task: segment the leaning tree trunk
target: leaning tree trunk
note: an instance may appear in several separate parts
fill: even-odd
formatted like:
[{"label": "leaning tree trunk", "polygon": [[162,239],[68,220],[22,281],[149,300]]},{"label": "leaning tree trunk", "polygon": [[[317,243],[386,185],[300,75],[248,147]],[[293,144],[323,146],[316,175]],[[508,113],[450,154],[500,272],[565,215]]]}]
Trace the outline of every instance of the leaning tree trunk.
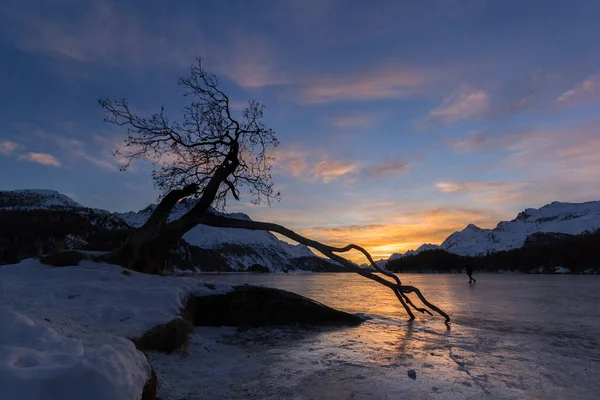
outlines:
[{"label": "leaning tree trunk", "polygon": [[167,224],[169,214],[178,201],[192,194],[197,190],[197,186],[191,185],[179,190],[173,190],[161,201],[144,225],[132,231],[123,245],[112,252],[106,257],[109,262],[137,271],[152,274],[162,274],[167,255],[169,250],[182,236],[177,237],[172,234],[168,234],[165,228]]},{"label": "leaning tree trunk", "polygon": [[143,226],[132,231],[123,245],[112,252],[107,256],[107,260],[116,264],[141,272],[155,274],[162,274],[162,270],[169,251],[182,237],[185,233],[194,227],[197,223],[191,223],[196,215],[205,214],[213,202],[222,183],[227,181],[227,177],[240,165],[237,158],[238,146],[234,145],[223,162],[217,169],[203,190],[202,195],[191,210],[177,221],[185,221],[173,228],[173,222],[168,223],[168,218],[174,206],[182,199],[190,196],[198,191],[198,185],[193,184],[180,189],[172,190],[164,197]]},{"label": "leaning tree trunk", "polygon": [[[165,261],[169,250],[187,231],[200,224],[216,227],[267,231],[279,233],[297,242],[316,249],[332,260],[340,264],[346,269],[385,286],[392,290],[411,319],[415,318],[411,308],[419,312],[432,315],[432,311],[444,317],[446,324],[450,321],[449,315],[427,300],[417,287],[403,285],[397,275],[379,267],[368,252],[362,247],[352,244],[341,248],[329,246],[314,240],[306,238],[280,225],[270,223],[229,218],[207,212],[209,204],[202,204],[202,199],[193,209],[177,220],[168,223],[168,215],[177,202],[181,199],[191,194],[197,188],[190,186],[183,189],[170,192],[161,202],[144,225],[130,234],[125,244],[111,253],[106,257],[107,261],[141,272],[153,274],[162,274]],[[393,280],[392,281],[358,266],[336,253],[343,253],[351,250],[358,250],[367,258],[370,264],[376,271]],[[413,292],[426,307],[417,307],[408,296]]]},{"label": "leaning tree trunk", "polygon": [[[230,158],[219,167],[205,188],[201,197],[192,209],[175,221],[168,222],[168,216],[178,201],[195,193],[199,188],[194,184],[179,190],[173,190],[166,195],[143,226],[131,232],[124,245],[110,253],[105,260],[141,272],[153,274],[162,274],[169,249],[177,243],[187,231],[200,224],[216,227],[220,227],[277,232],[297,242],[313,248],[340,264],[348,270],[375,281],[391,289],[402,305],[411,319],[415,318],[411,309],[431,315],[433,311],[444,317],[446,324],[450,321],[449,315],[428,301],[417,288],[402,284],[398,276],[378,266],[364,248],[353,244],[340,248],[332,247],[304,237],[280,225],[269,223],[236,219],[214,215],[208,211],[222,182],[226,181],[227,177],[237,166],[237,152],[235,148]],[[359,267],[336,253],[346,252],[354,249],[364,254],[373,268],[393,281]],[[426,307],[417,307],[408,296],[413,292]]]}]

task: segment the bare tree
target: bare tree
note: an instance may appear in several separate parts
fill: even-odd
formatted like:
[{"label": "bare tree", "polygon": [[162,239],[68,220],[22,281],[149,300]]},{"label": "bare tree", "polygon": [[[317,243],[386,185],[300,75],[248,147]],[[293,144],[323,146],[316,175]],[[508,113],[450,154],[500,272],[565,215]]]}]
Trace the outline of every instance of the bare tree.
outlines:
[{"label": "bare tree", "polygon": [[[164,108],[146,119],[132,112],[127,100],[114,101],[107,99],[100,100],[99,104],[107,113],[106,122],[127,127],[128,133],[125,149],[117,153],[126,160],[125,170],[137,159],[152,160],[157,167],[153,172],[154,183],[163,193],[162,199],[145,224],[131,233],[124,244],[107,256],[110,261],[141,272],[160,274],[169,249],[179,241],[186,232],[199,224],[212,226],[276,232],[319,251],[346,268],[392,289],[411,318],[415,318],[410,307],[420,312],[431,314],[430,310],[437,312],[449,321],[448,315],[425,299],[417,288],[403,285],[397,276],[377,266],[367,251],[357,245],[335,248],[306,238],[286,228],[276,224],[228,218],[214,213],[211,208],[224,209],[229,199],[240,200],[241,190],[249,193],[254,204],[279,200],[279,193],[274,192],[270,171],[273,160],[267,151],[279,143],[273,130],[265,126],[262,121],[264,106],[256,101],[250,101],[238,120],[233,116],[229,98],[220,88],[217,77],[206,72],[199,58],[197,64],[192,65],[190,77],[179,79],[178,83],[184,88],[184,95],[190,98],[189,104],[183,108],[182,121],[173,121],[165,116]],[[337,254],[352,250],[359,250],[366,256],[372,266],[391,280],[361,268]],[[189,197],[196,197],[195,205],[179,219],[168,221],[168,215],[179,201]],[[417,307],[407,296],[414,292],[426,308]]]}]

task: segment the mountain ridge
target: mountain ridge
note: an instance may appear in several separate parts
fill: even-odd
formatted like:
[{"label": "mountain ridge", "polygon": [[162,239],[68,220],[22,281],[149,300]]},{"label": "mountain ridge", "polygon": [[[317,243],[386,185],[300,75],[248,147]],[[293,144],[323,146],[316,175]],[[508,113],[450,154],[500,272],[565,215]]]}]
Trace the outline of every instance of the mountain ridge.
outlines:
[{"label": "mountain ridge", "polygon": [[522,248],[530,236],[536,234],[579,235],[600,229],[600,201],[589,201],[578,203],[554,201],[537,208],[527,208],[517,214],[515,218],[509,221],[499,221],[495,228],[481,228],[470,222],[462,231],[457,231],[448,236],[440,245],[430,244],[425,244],[414,250],[409,250],[404,253],[393,253],[386,261],[393,261],[409,255],[419,254],[424,251],[440,249],[459,256],[480,256],[492,253]]},{"label": "mountain ridge", "polygon": [[[14,261],[11,248],[19,247],[14,244],[15,240],[21,242],[22,255],[33,256],[37,253],[49,251],[59,245],[68,249],[80,246],[87,250],[95,250],[89,238],[104,237],[112,231],[123,240],[129,230],[143,225],[157,205],[151,204],[142,210],[119,213],[85,207],[69,197],[54,190],[36,189],[26,189],[14,191],[0,191],[0,209],[5,228],[0,227],[0,249],[4,255],[11,253],[10,259]],[[176,254],[170,255],[182,266],[204,270],[245,271],[251,270],[275,272],[292,270],[327,271],[339,270],[339,266],[315,254],[307,247],[300,244],[294,245],[280,240],[268,231],[256,231],[228,228],[220,228],[198,225],[186,233],[176,248]],[[194,206],[195,200],[187,199],[176,204],[169,217],[170,220],[177,219]],[[250,220],[248,215],[241,213],[224,214],[229,217]],[[86,231],[80,238],[76,232],[67,232],[69,223],[79,231]],[[22,231],[22,237],[18,239],[13,237],[17,230]],[[44,232],[45,237],[40,236],[39,232]],[[36,243],[25,243],[32,240]]]}]

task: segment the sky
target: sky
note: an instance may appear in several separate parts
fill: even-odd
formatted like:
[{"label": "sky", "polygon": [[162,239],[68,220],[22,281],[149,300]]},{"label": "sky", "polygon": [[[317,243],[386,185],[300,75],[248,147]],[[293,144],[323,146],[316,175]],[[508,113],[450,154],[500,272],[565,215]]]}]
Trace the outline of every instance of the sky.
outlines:
[{"label": "sky", "polygon": [[157,1],[5,0],[0,9],[0,190],[39,188],[59,190],[84,205],[121,212],[143,208],[160,196],[150,178],[151,165],[140,163],[123,173],[113,154],[126,137],[125,129],[104,123],[98,98],[128,99],[136,111],[147,116],[164,105],[167,114],[176,118],[185,102],[176,78],[188,75],[195,57],[203,57],[205,68],[217,75],[236,108],[253,98],[265,104],[265,123],[276,131],[282,144],[271,154],[277,158],[272,175],[282,201],[271,206],[252,206],[246,197],[229,205],[228,211],[244,211],[254,219],[277,222],[317,240],[333,245],[360,244],[378,259],[428,243],[440,244],[448,235],[472,223],[487,229],[525,209],[556,201],[580,202],[600,199],[600,1],[555,1],[471,0],[420,1],[300,0]]}]

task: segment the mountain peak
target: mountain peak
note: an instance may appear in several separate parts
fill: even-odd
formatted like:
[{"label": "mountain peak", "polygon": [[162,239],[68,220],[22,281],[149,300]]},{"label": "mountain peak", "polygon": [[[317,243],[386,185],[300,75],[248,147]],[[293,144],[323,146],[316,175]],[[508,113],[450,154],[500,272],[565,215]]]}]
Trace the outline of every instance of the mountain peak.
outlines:
[{"label": "mountain peak", "polygon": [[46,209],[69,208],[81,209],[86,208],[69,197],[54,190],[42,189],[22,189],[24,190],[0,191],[0,209],[25,210]]},{"label": "mountain peak", "polygon": [[470,225],[469,223],[465,229],[465,230],[469,230],[478,231],[482,230],[482,228],[480,228],[474,224],[470,223]]}]

